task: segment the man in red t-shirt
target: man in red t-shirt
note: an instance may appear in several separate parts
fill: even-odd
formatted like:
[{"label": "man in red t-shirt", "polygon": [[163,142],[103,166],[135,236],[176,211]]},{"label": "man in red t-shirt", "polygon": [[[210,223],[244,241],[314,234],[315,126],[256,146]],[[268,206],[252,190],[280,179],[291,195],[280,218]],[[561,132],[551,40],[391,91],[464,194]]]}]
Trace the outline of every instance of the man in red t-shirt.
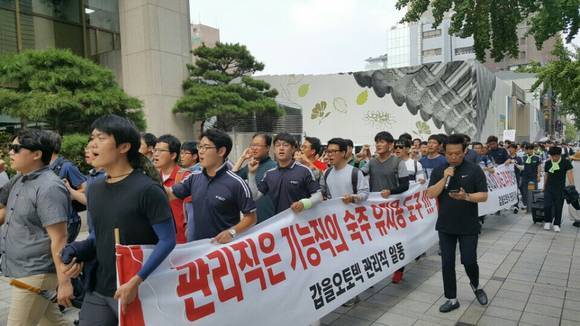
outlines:
[{"label": "man in red t-shirt", "polygon": [[[164,187],[171,187],[175,184],[180,182],[187,177],[190,173],[187,169],[183,169],[177,164],[181,147],[180,141],[175,137],[171,135],[163,135],[158,138],[153,153],[153,162],[155,166],[159,170],[163,183]],[[170,204],[176,227],[176,242],[179,244],[187,242],[186,237],[186,230],[187,220],[184,205],[185,202],[192,201],[190,197],[183,200],[177,199],[170,200]]]}]

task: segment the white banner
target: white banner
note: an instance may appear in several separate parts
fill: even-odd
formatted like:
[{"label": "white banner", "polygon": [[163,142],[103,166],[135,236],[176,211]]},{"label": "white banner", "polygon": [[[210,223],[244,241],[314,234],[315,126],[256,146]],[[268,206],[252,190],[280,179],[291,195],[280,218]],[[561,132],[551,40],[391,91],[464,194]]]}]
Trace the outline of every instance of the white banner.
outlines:
[{"label": "white banner", "polygon": [[479,204],[479,216],[492,214],[503,209],[509,209],[518,202],[518,194],[517,183],[514,170],[514,165],[500,165],[496,167],[494,173],[485,172],[488,188],[488,201]]},{"label": "white banner", "polygon": [[[219,245],[206,240],[178,245],[171,254],[140,287],[138,299],[130,305],[127,313],[120,316],[121,325],[190,325],[193,321],[197,325],[307,325],[331,312],[347,301],[415,259],[438,241],[435,226],[437,215],[436,201],[427,198],[425,188],[415,185],[405,193],[385,200],[376,193],[371,194],[368,201],[361,204],[344,205],[340,199],[323,202],[312,209],[297,215],[288,210],[255,227],[248,233],[226,245]],[[120,282],[124,283],[133,276],[151,253],[152,246],[117,246],[117,265]]]}]

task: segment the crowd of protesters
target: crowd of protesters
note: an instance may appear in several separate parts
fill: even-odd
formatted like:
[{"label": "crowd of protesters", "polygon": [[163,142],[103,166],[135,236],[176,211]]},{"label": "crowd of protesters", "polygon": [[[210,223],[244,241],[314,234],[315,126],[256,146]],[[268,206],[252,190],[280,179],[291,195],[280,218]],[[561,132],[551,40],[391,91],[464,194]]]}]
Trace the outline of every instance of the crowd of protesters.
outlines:
[{"label": "crowd of protesters", "polygon": [[[492,172],[497,165],[513,163],[522,198],[514,209],[525,208],[529,184],[544,184],[546,214],[544,228],[560,232],[565,184],[574,185],[571,160],[575,153],[569,146],[552,142],[530,143],[499,142],[497,137],[491,135],[484,144],[472,141],[469,136],[436,134],[423,139],[404,134],[395,139],[387,130],[374,135],[374,151],[367,143],[357,147],[350,139],[334,138],[324,144],[316,137],[298,138],[284,132],[273,137],[262,133],[254,135],[249,146],[238,160],[228,159],[233,145],[228,133],[215,129],[204,131],[198,142],[183,142],[171,135],[140,134],[130,121],[114,115],[98,118],[90,128],[90,139],[85,151],[85,161],[94,168],[84,176],[73,163],[60,155],[61,137],[53,132],[29,129],[21,130],[10,145],[10,166],[19,173],[6,179],[0,191],[0,268],[3,275],[44,290],[58,290],[57,302],[62,307],[81,306],[79,321],[81,325],[117,325],[118,303],[123,311],[136,297],[139,286],[160,264],[177,244],[209,238],[216,243],[228,243],[254,226],[289,208],[296,213],[310,209],[325,200],[339,198],[346,204],[363,202],[373,191],[385,198],[406,192],[412,184],[428,186],[428,196],[438,199],[441,208],[436,228],[439,234],[446,303],[439,308],[443,313],[460,307],[456,297],[455,260],[456,245],[460,244],[461,258],[477,300],[484,305],[488,301],[480,285],[476,249],[482,221],[477,212],[477,203],[487,201],[487,186],[484,171]],[[13,287],[7,325],[68,325],[58,306],[28,290]],[[114,246],[116,242],[124,245],[143,244],[155,245],[153,251],[137,274],[129,282],[117,287],[116,282]],[[88,238],[76,242],[81,226],[79,212],[87,210]],[[393,274],[392,283],[403,281],[403,268]],[[73,284],[82,278],[81,291]],[[357,304],[356,297],[346,305]]]}]

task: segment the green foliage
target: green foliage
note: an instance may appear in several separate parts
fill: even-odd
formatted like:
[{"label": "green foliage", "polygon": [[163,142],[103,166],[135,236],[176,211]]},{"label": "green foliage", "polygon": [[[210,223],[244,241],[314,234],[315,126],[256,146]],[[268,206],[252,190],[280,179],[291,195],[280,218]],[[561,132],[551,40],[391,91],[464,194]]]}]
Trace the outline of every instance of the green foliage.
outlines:
[{"label": "green foliage", "polygon": [[577,139],[577,130],[574,124],[575,123],[573,123],[566,121],[564,122],[565,126],[565,141],[568,142],[575,142]]},{"label": "green foliage", "polygon": [[579,12],[580,0],[397,0],[396,9],[409,8],[402,22],[411,22],[418,21],[423,13],[431,7],[435,21],[434,26],[440,25],[446,13],[452,11],[450,33],[459,37],[474,37],[475,51],[478,60],[485,61],[486,51],[489,50],[491,57],[496,61],[501,61],[505,56],[518,57],[518,44],[517,25],[523,22],[529,22],[531,27],[529,33],[534,36],[538,49],[542,46],[545,40],[560,33],[567,33],[567,42],[571,41],[578,32],[580,25],[580,17]]},{"label": "green foliage", "polygon": [[15,172],[10,166],[9,147],[12,141],[14,136],[10,133],[4,131],[0,131],[0,159],[4,161],[5,163],[5,169],[9,176],[16,174],[16,170]]},{"label": "green foliage", "polygon": [[16,117],[28,122],[46,122],[49,129],[55,130],[62,134],[74,132],[86,132],[92,121],[103,115],[112,113],[130,118],[142,130],[145,126],[144,114],[141,108],[142,104],[138,99],[128,96],[117,84],[111,71],[96,64],[89,60],[75,55],[68,50],[56,49],[39,51],[27,51],[22,53],[0,57],[0,85],[7,86],[0,89],[0,112]]},{"label": "green foliage", "polygon": [[79,169],[82,173],[87,174],[91,167],[85,161],[85,154],[84,150],[88,143],[89,138],[88,134],[73,133],[62,137],[62,143],[60,155],[74,163]]},{"label": "green foliage", "polygon": [[[570,54],[565,48],[562,42],[558,41],[552,54],[556,56],[558,60],[550,62],[543,66],[536,64],[520,69],[521,72],[531,72],[536,73],[538,80],[531,86],[531,92],[536,91],[542,84],[544,91],[551,90],[558,100],[560,104],[560,115],[572,114],[575,118],[576,126],[580,128],[580,97],[580,63],[577,59],[573,59]],[[576,57],[580,57],[580,51],[577,51]]]},{"label": "green foliage", "polygon": [[220,123],[233,125],[236,119],[247,117],[255,113],[260,114],[271,113],[278,116],[283,113],[274,100],[278,93],[275,89],[270,89],[270,85],[263,81],[254,79],[249,75],[264,69],[264,64],[256,61],[246,47],[239,44],[218,43],[212,48],[203,45],[192,52],[198,57],[194,65],[188,65],[190,77],[183,83],[184,95],[176,104],[173,110],[177,113],[184,113],[198,121],[217,116]]}]

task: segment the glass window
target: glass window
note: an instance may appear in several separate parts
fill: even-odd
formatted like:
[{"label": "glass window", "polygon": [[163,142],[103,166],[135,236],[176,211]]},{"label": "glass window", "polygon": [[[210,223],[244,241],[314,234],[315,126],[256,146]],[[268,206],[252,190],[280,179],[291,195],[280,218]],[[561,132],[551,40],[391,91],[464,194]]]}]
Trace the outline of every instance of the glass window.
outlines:
[{"label": "glass window", "polygon": [[76,55],[84,56],[83,46],[82,27],[80,26],[63,23],[39,17],[27,15],[21,15],[21,26],[22,42],[24,50],[25,49],[70,48]]},{"label": "glass window", "polygon": [[474,53],[474,47],[472,46],[468,47],[456,48],[455,51],[455,55],[463,55],[470,54]]},{"label": "glass window", "polygon": [[441,36],[442,32],[441,33],[441,29],[437,29],[435,30],[423,31],[423,39],[427,39]]},{"label": "glass window", "polygon": [[422,53],[424,57],[427,57],[441,55],[442,51],[442,49],[440,48],[435,49],[423,50]]},{"label": "glass window", "polygon": [[30,13],[42,15],[69,22],[80,23],[80,1],[76,0],[20,0],[20,9],[22,13]]},{"label": "glass window", "polygon": [[0,8],[16,9],[15,8],[15,0],[0,0]]},{"label": "glass window", "polygon": [[118,0],[86,0],[85,14],[87,21],[87,25],[114,32],[119,32],[119,21]]},{"label": "glass window", "polygon": [[17,40],[15,12],[7,10],[0,9],[0,54],[11,53],[17,52]]}]

